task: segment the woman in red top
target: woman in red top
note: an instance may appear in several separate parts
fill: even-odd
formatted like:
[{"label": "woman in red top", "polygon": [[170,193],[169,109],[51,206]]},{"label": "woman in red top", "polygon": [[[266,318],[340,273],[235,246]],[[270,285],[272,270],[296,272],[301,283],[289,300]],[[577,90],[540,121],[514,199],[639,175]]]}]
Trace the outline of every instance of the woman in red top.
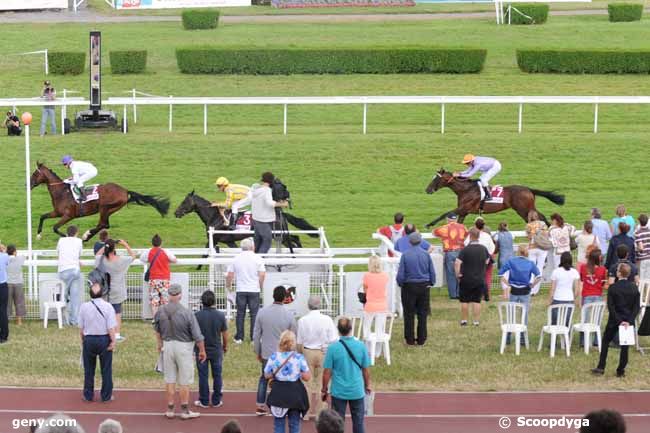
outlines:
[{"label": "woman in red top", "polygon": [[[593,245],[587,248],[587,263],[582,265],[579,269],[581,285],[582,308],[589,303],[602,302],[603,291],[608,287],[607,270],[601,263],[602,251]],[[584,334],[580,333],[580,345],[583,345]],[[596,338],[594,335],[594,346],[597,346]]]},{"label": "woman in red top", "polygon": [[149,295],[153,317],[155,315],[159,307],[168,303],[168,291],[170,284],[170,270],[169,263],[176,263],[177,259],[172,253],[161,248],[162,240],[158,234],[155,234],[152,239],[152,248],[142,254],[141,261],[149,264]]}]

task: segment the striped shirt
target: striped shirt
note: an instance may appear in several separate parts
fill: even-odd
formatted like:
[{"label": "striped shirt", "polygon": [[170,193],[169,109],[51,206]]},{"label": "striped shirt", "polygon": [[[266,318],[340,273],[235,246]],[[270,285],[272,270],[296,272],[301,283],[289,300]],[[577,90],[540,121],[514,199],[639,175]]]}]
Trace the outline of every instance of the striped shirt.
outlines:
[{"label": "striped shirt", "polygon": [[650,259],[650,227],[646,226],[638,226],[634,234],[636,259],[640,261]]}]

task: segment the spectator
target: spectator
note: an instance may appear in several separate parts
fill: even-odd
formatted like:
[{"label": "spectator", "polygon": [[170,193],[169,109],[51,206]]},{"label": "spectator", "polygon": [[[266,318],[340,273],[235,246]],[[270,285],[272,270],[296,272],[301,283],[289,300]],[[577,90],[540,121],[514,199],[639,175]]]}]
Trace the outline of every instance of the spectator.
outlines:
[{"label": "spectator", "polygon": [[[223,358],[227,350],[228,335],[227,330],[227,320],[223,312],[216,309],[216,298],[214,292],[210,290],[206,290],[201,297],[202,309],[195,314],[201,332],[204,337],[204,345],[207,358],[205,362],[196,361],[199,380],[199,399],[194,402],[195,406],[203,408],[209,408],[211,403],[216,408],[223,406],[222,393],[222,372]],[[213,380],[213,392],[210,399],[209,374],[211,369]],[[198,356],[198,345],[195,350]]]},{"label": "spectator", "polygon": [[273,238],[272,230],[276,217],[275,207],[288,207],[287,201],[274,201],[272,197],[271,183],[272,185],[276,177],[270,172],[264,172],[261,177],[261,184],[256,184],[252,186],[251,193],[246,199],[242,200],[240,206],[246,205],[250,199],[251,203],[251,211],[253,220],[254,232],[255,253],[265,254],[269,251]]},{"label": "spectator", "polygon": [[62,413],[58,413],[53,415],[46,420],[44,420],[44,424],[36,430],[36,433],[84,433],[84,430],[77,421]]},{"label": "spectator", "polygon": [[589,413],[584,418],[589,421],[587,425],[582,425],[580,429],[580,433],[626,433],[626,427],[624,419],[620,413],[613,410],[603,409],[604,410],[593,411]]},{"label": "spectator", "polygon": [[4,245],[0,244],[0,344],[5,343],[8,339],[9,333],[8,314],[8,305],[9,291],[7,281],[7,270],[9,262],[9,257],[5,251]]},{"label": "spectator", "polygon": [[[136,254],[125,240],[121,240],[115,241],[109,238],[103,248],[98,251],[96,258],[96,265],[101,268],[110,275],[110,284],[106,300],[112,305],[115,310],[117,322],[116,333],[116,340],[118,343],[124,341],[126,337],[121,335],[121,329],[122,303],[126,301],[128,297],[126,277],[128,269],[131,264],[136,258]],[[123,246],[127,251],[130,256],[126,257],[117,255],[116,250],[117,245]]]},{"label": "spectator", "polygon": [[233,280],[236,279],[236,333],[234,339],[235,344],[241,344],[245,337],[245,317],[247,306],[250,313],[250,337],[252,342],[253,336],[253,330],[260,303],[260,291],[264,284],[266,274],[264,264],[262,258],[254,253],[254,243],[252,239],[246,238],[241,241],[241,247],[242,251],[227,268],[226,285],[226,290],[231,292]]},{"label": "spectator", "polygon": [[[609,345],[617,334],[620,326],[626,327],[633,326],[640,309],[640,294],[636,284],[629,280],[631,268],[628,264],[623,263],[619,265],[617,271],[618,281],[608,288],[607,301],[609,316],[603,337],[602,347],[598,366],[591,373],[598,375],[603,375],[605,370],[608,353]],[[616,373],[617,377],[624,377],[626,368],[628,361],[628,352],[629,346],[625,345],[620,345],[620,358]]]},{"label": "spectator", "polygon": [[[40,130],[40,135],[41,137],[46,134],[46,126],[48,118],[49,118],[51,126],[51,134],[56,135],[57,131],[56,127],[55,110],[55,105],[44,105],[42,111],[42,116]],[[56,92],[50,81],[46,80],[44,83],[44,87],[42,91],[41,98],[49,102],[56,100]]]},{"label": "spectator", "polygon": [[[369,258],[368,265],[368,272],[363,275],[363,287],[366,302],[364,303],[363,332],[364,338],[370,333],[373,316],[377,313],[383,313],[388,312],[388,289],[389,275],[385,272],[383,272],[381,259],[378,256],[374,255]],[[376,326],[383,328],[385,324],[377,322]],[[379,316],[374,319],[380,321]]]},{"label": "spectator", "polygon": [[[547,259],[548,251],[544,245],[539,245],[535,242],[536,236],[538,237],[547,233],[548,228],[545,222],[540,220],[537,211],[531,210],[528,214],[528,222],[526,226],[526,233],[529,240],[528,249],[528,257],[536,266],[542,275],[544,271],[544,267]],[[541,279],[538,279],[536,284],[532,285],[531,295],[534,296],[540,291]]]},{"label": "spectator", "polygon": [[461,317],[460,326],[467,326],[469,311],[469,303],[473,304],[472,308],[473,322],[473,326],[479,326],[480,320],[481,297],[486,293],[485,282],[485,277],[486,269],[490,260],[490,255],[486,247],[480,243],[479,239],[481,231],[475,227],[469,230],[469,244],[465,247],[461,251],[455,263],[455,268],[456,276],[459,282],[459,297],[461,305]]},{"label": "spectator", "polygon": [[631,269],[630,276],[627,278],[631,281],[633,281],[638,285],[639,281],[638,270],[633,262],[629,260],[629,248],[625,245],[619,245],[616,249],[616,258],[612,260],[612,264],[608,267],[608,281],[609,285],[613,284],[614,282],[618,281],[617,274],[618,264],[625,263],[629,265]]},{"label": "spectator", "polygon": [[600,245],[600,249],[602,253],[606,253],[608,249],[609,242],[612,236],[611,230],[609,224],[605,220],[601,219],[601,211],[597,208],[592,208],[591,214],[592,218],[591,220],[593,225],[593,232],[597,237]]},{"label": "spectator", "polygon": [[575,229],[572,225],[565,223],[563,217],[557,213],[551,215],[551,227],[549,231],[550,239],[554,249],[553,254],[554,252],[553,259],[554,269],[560,266],[561,255],[565,252],[571,252],[571,239],[574,235]]},{"label": "spectator", "polygon": [[623,222],[629,226],[627,236],[633,237],[635,228],[635,220],[631,215],[627,215],[625,206],[621,204],[616,207],[616,216],[611,221],[611,230],[614,236],[620,234],[620,223]]},{"label": "spectator", "polygon": [[[549,305],[565,304],[569,304],[573,306],[576,302],[580,288],[580,275],[572,265],[572,257],[570,252],[562,252],[559,267],[554,270],[551,277],[551,288],[549,294]],[[553,310],[552,323],[556,325],[557,317],[557,312]]]},{"label": "spectator", "polygon": [[[421,235],[417,232],[413,232],[407,237],[413,246],[401,256],[396,280],[401,289],[401,297],[404,314],[404,335],[407,345],[415,345],[416,340],[418,345],[424,345],[427,338],[427,317],[430,313],[430,287],[434,285],[436,279],[434,267],[430,255],[418,246],[422,242]],[[414,335],[415,319],[416,313],[418,318],[417,331],[417,340]]]},{"label": "spectator", "polygon": [[123,433],[123,429],[120,422],[109,418],[100,423],[98,430],[98,433]]},{"label": "spectator", "polygon": [[316,429],[317,433],[344,433],[345,424],[343,419],[335,410],[327,409],[320,412],[316,420]]},{"label": "spectator", "polygon": [[[340,317],[337,326],[340,337],[339,341],[330,346],[326,355],[324,365],[325,369],[322,382],[322,396],[324,401],[328,394],[328,387],[331,383],[330,391],[332,408],[344,419],[347,405],[349,405],[352,419],[353,433],[364,433],[365,429],[364,422],[364,396],[371,393],[369,368],[370,362],[368,352],[364,344],[353,337],[351,320],[346,317]],[[412,250],[418,251],[419,247]]]},{"label": "spectator", "polygon": [[599,242],[597,236],[593,232],[593,225],[592,221],[588,220],[583,223],[583,231],[578,235],[574,238],[578,247],[577,250],[577,269],[579,270],[587,261],[587,248],[590,246],[599,246]]},{"label": "spectator", "polygon": [[20,125],[20,120],[13,112],[9,111],[6,114],[6,118],[3,125],[7,128],[7,136],[20,136],[22,132]]},{"label": "spectator", "polygon": [[65,299],[67,300],[68,324],[74,326],[78,326],[77,316],[81,300],[82,281],[80,269],[80,258],[83,247],[82,241],[77,237],[78,231],[78,227],[74,225],[70,225],[67,229],[67,237],[60,238],[57,245],[58,267],[58,277],[64,284]]},{"label": "spectator", "polygon": [[239,423],[235,420],[231,420],[227,422],[222,426],[221,433],[242,433],[241,427],[240,427]]},{"label": "spectator", "polygon": [[259,416],[267,415],[268,411],[266,407],[267,381],[265,377],[264,369],[269,358],[277,349],[281,334],[285,331],[289,330],[295,333],[296,329],[296,323],[295,319],[289,310],[285,308],[284,301],[287,296],[286,290],[284,286],[278,286],[274,288],[273,295],[274,303],[268,307],[262,309],[257,316],[255,320],[253,335],[254,350],[261,365],[261,374],[258,383],[257,396],[256,401],[257,405],[256,414]]},{"label": "spectator", "polygon": [[84,380],[83,399],[88,402],[94,401],[94,383],[97,358],[99,358],[102,380],[102,385],[100,394],[102,402],[107,402],[113,400],[112,358],[116,342],[115,335],[117,323],[115,310],[109,303],[103,300],[101,286],[96,283],[91,286],[89,290],[91,300],[82,304],[79,311],[79,324],[82,346],[82,353],[84,372]]},{"label": "spectator", "polygon": [[455,266],[455,261],[464,245],[464,241],[468,232],[464,225],[457,223],[457,215],[451,211],[447,216],[447,224],[434,230],[433,233],[436,237],[440,238],[443,245],[445,277],[448,289],[448,294],[450,299],[458,299],[458,282],[456,278],[454,266]]},{"label": "spectator", "polygon": [[298,326],[297,339],[298,349],[304,356],[306,360],[313,378],[309,383],[310,412],[304,416],[305,422],[311,417],[315,417],[323,407],[318,387],[321,385],[322,380],[324,356],[328,346],[338,338],[337,332],[332,319],[328,315],[321,314],[320,310],[321,306],[321,297],[314,295],[309,297],[308,304],[309,312],[298,321]]},{"label": "spectator", "polygon": [[[502,282],[504,286],[504,292],[503,297],[510,302],[514,302],[523,304],[526,326],[528,323],[530,299],[532,288],[541,278],[541,273],[534,262],[528,259],[529,251],[527,244],[522,244],[518,246],[518,256],[512,257],[499,269],[499,273],[502,277]],[[507,335],[507,342],[509,345],[510,339],[510,334]],[[524,342],[524,336],[521,334],[521,341]]]},{"label": "spectator", "polygon": [[508,225],[506,221],[502,221],[498,227],[498,232],[492,237],[495,245],[495,254],[498,253],[498,269],[502,268],[514,254],[514,237],[508,229]]},{"label": "spectator", "polygon": [[[479,231],[478,243],[484,246],[487,250],[489,255],[489,259],[487,267],[484,273],[485,284],[483,288],[482,296],[484,297],[485,301],[489,301],[490,297],[490,291],[492,279],[492,273],[494,260],[493,259],[496,247],[488,229],[485,225],[485,220],[481,217],[477,217],[475,220],[475,226]],[[467,236],[464,241],[465,246],[469,245],[471,237]]]},{"label": "spectator", "polygon": [[163,353],[163,372],[166,385],[167,407],[165,415],[168,419],[172,419],[176,416],[174,412],[175,402],[176,386],[178,382],[181,407],[181,419],[190,419],[200,417],[199,413],[189,411],[189,386],[194,382],[194,345],[198,346],[198,362],[205,362],[207,358],[204,342],[197,320],[191,310],[180,304],[182,289],[179,284],[171,284],[168,291],[169,295],[169,303],[160,307],[154,317],[154,328],[156,332],[158,351]]},{"label": "spectator", "polygon": [[648,227],[648,216],[645,214],[641,214],[638,219],[639,223],[634,234],[636,263],[639,271],[639,275],[640,279],[646,279],[650,278],[650,227]]},{"label": "spectator", "polygon": [[[395,251],[399,252],[403,254],[413,246],[409,241],[408,237],[411,233],[418,232],[418,231],[415,225],[409,223],[404,226],[404,235],[399,239],[395,245]],[[433,251],[433,247],[426,241],[422,240],[420,244],[420,248],[430,253]]]},{"label": "spectator", "polygon": [[12,303],[15,308],[16,325],[21,326],[22,320],[26,314],[26,310],[24,290],[23,271],[23,267],[25,260],[25,256],[19,256],[15,245],[9,245],[7,248],[7,253],[9,257],[7,268],[8,298],[8,307],[7,312],[8,316],[12,316]]},{"label": "spectator", "polygon": [[305,357],[301,354],[296,352],[296,336],[292,331],[286,330],[281,334],[277,351],[270,356],[264,368],[264,372],[266,380],[273,380],[273,386],[268,398],[268,404],[274,417],[274,433],[284,433],[287,419],[290,433],[300,433],[301,417],[307,414],[309,407],[309,397],[302,381],[307,382],[311,380],[311,374]]},{"label": "spectator", "polygon": [[[399,239],[404,236],[404,225],[403,227],[404,216],[400,211],[394,215],[394,224],[386,226],[381,227],[377,229],[377,233],[381,234],[390,240],[395,245]],[[387,251],[389,257],[393,257],[394,255],[392,251]]]},{"label": "spectator", "polygon": [[93,253],[96,255],[100,249],[104,246],[106,242],[109,238],[109,233],[107,229],[101,229],[98,234],[99,240],[94,244],[93,249]]},{"label": "spectator", "polygon": [[152,248],[141,255],[140,260],[143,263],[148,263],[149,268],[149,298],[153,317],[160,306],[169,303],[169,298],[168,291],[171,279],[170,263],[177,263],[177,259],[174,254],[167,250],[162,248],[162,238],[156,233],[152,238]]},{"label": "spectator", "polygon": [[[603,290],[607,288],[608,284],[607,275],[607,269],[601,265],[601,260],[602,254],[600,250],[593,245],[588,250],[587,259],[587,263],[579,269],[581,285],[580,293],[582,297],[581,307],[583,308],[588,304],[602,301]],[[584,342],[584,333],[580,333],[580,345],[582,346]],[[596,336],[594,334],[594,346],[597,346]]]},{"label": "spectator", "polygon": [[[627,248],[628,257],[627,258],[631,263],[635,263],[636,259],[635,248],[635,243],[633,239],[627,235],[631,227],[626,223],[622,221],[619,225],[619,232],[617,235],[613,236],[609,245],[606,258],[605,265],[609,270],[616,260],[617,248],[621,245],[625,245]],[[635,270],[635,276],[637,273],[635,268]]]}]

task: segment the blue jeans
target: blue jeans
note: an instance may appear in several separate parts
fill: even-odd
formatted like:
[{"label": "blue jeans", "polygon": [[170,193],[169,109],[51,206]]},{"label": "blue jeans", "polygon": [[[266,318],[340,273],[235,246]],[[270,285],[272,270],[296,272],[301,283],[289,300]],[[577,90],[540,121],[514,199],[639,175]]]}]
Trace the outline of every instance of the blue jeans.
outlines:
[{"label": "blue jeans", "polygon": [[460,252],[458,251],[450,251],[444,253],[444,265],[446,282],[447,284],[449,297],[452,299],[456,299],[459,295],[458,286],[458,282],[455,274],[454,265],[455,261],[458,256]]},{"label": "blue jeans", "polygon": [[[582,307],[586,306],[588,304],[602,301],[602,297],[600,296],[587,296],[582,298]],[[583,346],[584,342],[584,333],[580,333],[580,346]],[[594,333],[592,345],[597,346],[597,338],[595,334]]]},{"label": "blue jeans", "polygon": [[208,353],[208,357],[205,362],[202,363],[197,360],[197,366],[199,382],[199,399],[203,405],[208,405],[210,401],[209,375],[211,369],[213,381],[213,390],[211,402],[214,407],[222,401],[222,375],[223,351]]},{"label": "blue jeans", "polygon": [[109,401],[112,396],[113,387],[112,374],[112,356],[113,352],[107,350],[110,343],[109,335],[95,336],[84,336],[82,353],[84,369],[84,383],[83,398],[91,402],[94,398],[94,383],[97,357],[99,357],[102,380],[101,395],[102,401]]},{"label": "blue jeans", "polygon": [[42,112],[42,116],[40,128],[40,135],[44,135],[48,118],[50,119],[51,127],[51,131],[53,135],[56,135],[57,131],[56,127],[55,110],[54,108],[43,108]]},{"label": "blue jeans", "polygon": [[364,420],[365,411],[364,404],[364,398],[356,400],[342,400],[332,396],[331,399],[332,408],[345,420],[346,405],[349,404],[353,428],[353,433],[365,433]]},{"label": "blue jeans", "polygon": [[289,433],[300,433],[301,427],[301,422],[300,411],[291,408],[283,418],[274,418],[274,426],[273,433],[285,433],[285,419],[288,419],[289,429]]},{"label": "blue jeans", "polygon": [[270,249],[272,245],[273,240],[273,236],[272,232],[273,228],[273,222],[262,222],[254,220],[253,229],[254,227],[254,237],[255,253],[262,254],[266,254]]},{"label": "blue jeans", "polygon": [[252,342],[255,319],[259,310],[260,298],[260,293],[250,292],[236,292],[236,307],[237,311],[236,316],[236,331],[235,340],[244,340],[245,333],[244,329],[246,308],[248,307],[250,314],[250,337]]},{"label": "blue jeans", "polygon": [[[509,302],[513,302],[520,303],[524,305],[525,319],[525,324],[528,325],[528,316],[531,294],[525,295],[516,295],[510,294],[509,298]],[[510,333],[509,333],[506,340],[507,344],[510,344]],[[524,342],[524,338],[522,333],[521,338],[522,343]]]},{"label": "blue jeans", "polygon": [[68,317],[67,324],[73,326],[77,326],[78,322],[78,313],[81,302],[81,297],[82,283],[81,274],[79,269],[69,269],[58,273],[58,277],[64,284],[64,298],[68,304]]},{"label": "blue jeans", "polygon": [[258,406],[265,406],[266,404],[267,391],[268,381],[264,375],[264,368],[267,362],[267,359],[262,359],[261,364],[261,373],[258,384],[257,394],[256,401]]}]

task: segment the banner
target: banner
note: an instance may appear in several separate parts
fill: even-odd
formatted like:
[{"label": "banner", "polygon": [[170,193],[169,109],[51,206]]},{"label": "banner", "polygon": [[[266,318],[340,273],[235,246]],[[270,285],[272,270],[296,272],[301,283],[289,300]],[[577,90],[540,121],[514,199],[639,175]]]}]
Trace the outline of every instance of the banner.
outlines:
[{"label": "banner", "polygon": [[251,6],[251,0],[115,0],[115,9],[154,9],[175,8],[198,7],[226,7]]},{"label": "banner", "polygon": [[0,10],[16,10],[39,9],[68,9],[68,0],[32,0],[28,1],[24,0],[0,0]]}]

